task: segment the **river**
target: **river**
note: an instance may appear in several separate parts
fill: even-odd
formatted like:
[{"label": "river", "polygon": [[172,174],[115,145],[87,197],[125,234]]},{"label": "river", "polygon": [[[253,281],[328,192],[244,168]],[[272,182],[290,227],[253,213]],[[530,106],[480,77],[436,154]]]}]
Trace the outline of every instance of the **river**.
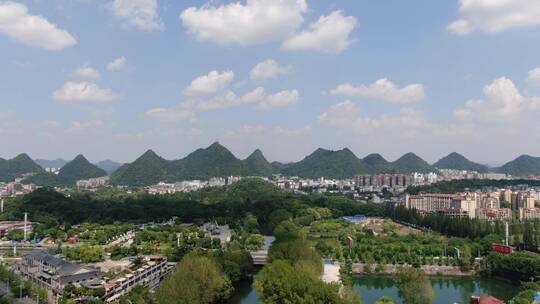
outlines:
[{"label": "river", "polygon": [[[518,287],[497,280],[484,278],[465,278],[437,277],[435,278],[430,278],[435,294],[435,300],[433,304],[451,304],[455,302],[468,300],[473,295],[482,295],[489,294],[507,302],[511,298],[516,295],[518,291]],[[354,289],[360,292],[361,298],[363,304],[372,304],[378,299],[383,296],[388,296],[392,298],[396,304],[403,304],[399,298],[397,288],[392,277],[386,276],[367,276],[354,279]],[[228,304],[260,304],[257,298],[256,290],[248,282],[240,286]]]}]

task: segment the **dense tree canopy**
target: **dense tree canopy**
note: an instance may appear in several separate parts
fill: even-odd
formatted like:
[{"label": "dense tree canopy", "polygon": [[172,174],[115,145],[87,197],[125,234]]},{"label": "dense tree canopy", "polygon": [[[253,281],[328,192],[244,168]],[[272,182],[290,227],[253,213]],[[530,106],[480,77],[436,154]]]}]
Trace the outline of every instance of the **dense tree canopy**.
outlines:
[{"label": "dense tree canopy", "polygon": [[164,280],[156,292],[155,299],[158,304],[209,304],[217,302],[223,299],[227,299],[232,290],[231,283],[227,276],[223,273],[218,264],[213,258],[191,255],[187,255],[177,266],[176,270],[171,276]]}]

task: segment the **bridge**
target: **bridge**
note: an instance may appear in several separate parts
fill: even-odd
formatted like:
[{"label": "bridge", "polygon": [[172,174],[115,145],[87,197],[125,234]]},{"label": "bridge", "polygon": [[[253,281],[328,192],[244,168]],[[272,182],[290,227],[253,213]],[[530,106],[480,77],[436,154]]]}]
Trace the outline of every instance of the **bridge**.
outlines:
[{"label": "bridge", "polygon": [[250,252],[253,262],[254,265],[265,265],[267,262],[268,256],[268,252],[273,242],[276,240],[274,236],[264,236],[264,244],[261,250],[255,251]]}]

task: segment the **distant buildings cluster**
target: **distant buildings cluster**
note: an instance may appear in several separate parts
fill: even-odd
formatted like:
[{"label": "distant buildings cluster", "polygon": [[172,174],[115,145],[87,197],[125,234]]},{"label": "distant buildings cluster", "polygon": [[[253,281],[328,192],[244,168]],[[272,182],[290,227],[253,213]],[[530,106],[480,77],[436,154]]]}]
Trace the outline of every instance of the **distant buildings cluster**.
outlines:
[{"label": "distant buildings cluster", "polygon": [[35,190],[36,186],[32,184],[23,184],[22,182],[23,178],[18,178],[13,181],[8,183],[1,183],[0,181],[0,198],[12,197],[27,194]]},{"label": "distant buildings cluster", "polygon": [[459,170],[449,169],[439,169],[438,181],[460,180],[473,179],[486,179],[495,180],[508,179],[511,177],[503,173],[481,173],[474,171]]},{"label": "distant buildings cluster", "polygon": [[536,207],[540,204],[540,188],[530,188],[526,186],[520,186],[512,188],[484,190],[486,191],[467,192],[456,194],[437,194],[431,193],[415,195],[405,195],[402,203],[408,208],[417,210],[423,213],[435,213],[444,214],[450,216],[462,216],[487,220],[510,220],[515,214],[520,220],[533,219],[540,219],[540,208]]},{"label": "distant buildings cluster", "polygon": [[105,186],[109,184],[109,179],[108,175],[103,177],[93,178],[85,180],[80,180],[76,182],[76,185],[77,189],[82,190],[91,190],[99,188]]},{"label": "distant buildings cluster", "polygon": [[[161,182],[155,185],[149,186],[145,188],[146,192],[150,194],[171,194],[179,192],[189,192],[194,191],[205,188],[212,187],[220,187],[233,184],[241,180],[244,177],[234,176],[230,176],[226,178],[217,177],[211,178],[207,181],[199,180],[184,181],[172,183]],[[268,179],[260,177],[256,177],[266,180]]]}]

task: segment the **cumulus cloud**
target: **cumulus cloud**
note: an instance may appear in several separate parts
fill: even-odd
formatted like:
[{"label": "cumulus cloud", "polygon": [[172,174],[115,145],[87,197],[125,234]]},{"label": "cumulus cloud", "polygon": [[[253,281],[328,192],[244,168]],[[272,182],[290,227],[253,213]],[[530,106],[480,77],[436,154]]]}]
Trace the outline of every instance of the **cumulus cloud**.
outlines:
[{"label": "cumulus cloud", "polygon": [[223,89],[229,85],[234,79],[234,73],[231,71],[227,71],[219,72],[214,70],[205,75],[198,77],[192,81],[190,85],[184,90],[184,94],[191,97],[204,96],[208,95],[213,94]]},{"label": "cumulus cloud", "polygon": [[52,98],[58,101],[70,104],[107,103],[123,98],[123,94],[115,93],[112,89],[106,88],[101,88],[96,84],[92,82],[72,82],[70,81],[65,83],[63,87],[57,90],[52,94]]},{"label": "cumulus cloud", "polygon": [[540,25],[540,2],[535,0],[459,0],[459,18],[447,26],[448,30],[456,34],[463,35],[476,31],[491,32],[491,33],[498,32],[513,28],[531,27]]},{"label": "cumulus cloud", "polygon": [[274,79],[281,75],[289,74],[292,70],[292,65],[281,65],[275,61],[271,59],[267,59],[257,64],[250,72],[250,79],[255,81],[260,80],[270,79]]},{"label": "cumulus cloud", "polygon": [[204,41],[210,41],[226,45],[239,45],[243,46],[274,41],[281,41],[294,33],[304,21],[303,15],[307,10],[306,0],[248,0],[244,3],[238,2],[217,6],[205,5],[199,8],[195,7],[189,7],[181,13],[180,18],[186,29],[198,39]]},{"label": "cumulus cloud", "polygon": [[127,61],[126,57],[122,56],[107,64],[107,70],[111,71],[112,72],[125,70],[127,67]]},{"label": "cumulus cloud", "polygon": [[312,50],[327,53],[339,53],[347,49],[352,42],[349,36],[357,24],[357,19],[352,16],[344,16],[342,11],[335,11],[327,16],[321,16],[318,21],[311,24],[309,28],[289,38],[283,43],[282,47],[287,50]]},{"label": "cumulus cloud", "polygon": [[192,123],[197,121],[195,113],[191,111],[183,109],[176,110],[174,109],[158,108],[154,108],[144,112],[144,116],[149,118],[163,122],[188,122]]},{"label": "cumulus cloud", "polygon": [[109,8],[112,14],[123,21],[124,25],[134,27],[138,29],[150,32],[151,31],[160,31],[164,29],[163,21],[161,19],[158,12],[158,0],[115,0],[109,3]]},{"label": "cumulus cloud", "polygon": [[299,101],[300,95],[297,90],[286,90],[278,92],[277,93],[268,95],[263,87],[258,87],[244,95],[240,96],[231,91],[221,96],[218,96],[209,100],[202,101],[198,103],[198,108],[205,111],[209,111],[246,105],[256,105],[261,110],[268,111],[277,108],[291,106]]},{"label": "cumulus cloud", "polygon": [[74,70],[72,74],[75,76],[84,78],[95,79],[99,79],[101,75],[100,75],[99,71],[87,65],[84,65]]},{"label": "cumulus cloud", "polygon": [[400,88],[391,81],[385,78],[382,78],[369,85],[363,85],[355,86],[349,83],[339,85],[329,93],[336,95],[355,97],[362,97],[396,103],[400,103],[417,102],[423,100],[425,97],[425,92],[423,84],[411,84],[404,87]]},{"label": "cumulus cloud", "polygon": [[466,102],[464,106],[455,111],[453,115],[462,120],[479,120],[491,122],[501,122],[518,119],[525,111],[533,109],[538,109],[540,105],[540,98],[524,96],[510,79],[502,77],[495,80],[490,84],[484,87],[483,92],[486,99],[472,99]]},{"label": "cumulus cloud", "polygon": [[20,42],[30,46],[51,50],[61,50],[65,48],[73,46],[77,43],[76,39],[67,31],[59,28],[54,24],[49,22],[48,20],[41,16],[29,14],[28,9],[25,5],[10,1],[2,1],[0,4],[0,33]]},{"label": "cumulus cloud", "polygon": [[528,72],[528,74],[527,81],[531,84],[535,86],[540,87],[540,67],[538,67]]}]

